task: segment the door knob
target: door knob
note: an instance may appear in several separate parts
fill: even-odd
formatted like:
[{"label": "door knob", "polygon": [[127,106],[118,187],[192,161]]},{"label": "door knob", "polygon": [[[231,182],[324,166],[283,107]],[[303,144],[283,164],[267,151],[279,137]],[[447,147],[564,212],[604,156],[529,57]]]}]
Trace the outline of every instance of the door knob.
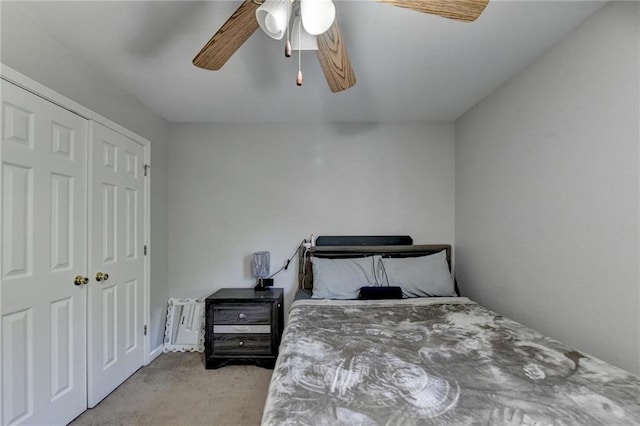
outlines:
[{"label": "door knob", "polygon": [[77,286],[78,286],[86,284],[89,282],[89,278],[87,277],[83,277],[80,275],[78,275],[74,278],[73,283]]},{"label": "door knob", "polygon": [[96,281],[100,282],[101,281],[106,281],[109,279],[109,275],[106,273],[98,272],[95,277]]}]

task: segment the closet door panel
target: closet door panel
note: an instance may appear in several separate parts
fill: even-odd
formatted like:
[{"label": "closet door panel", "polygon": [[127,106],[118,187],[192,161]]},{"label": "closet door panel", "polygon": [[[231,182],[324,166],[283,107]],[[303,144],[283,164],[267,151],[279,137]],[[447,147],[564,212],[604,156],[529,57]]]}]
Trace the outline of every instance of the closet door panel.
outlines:
[{"label": "closet door panel", "polygon": [[93,275],[100,273],[109,275],[89,288],[89,389],[89,408],[96,404],[144,364],[143,319],[144,245],[143,241],[144,199],[143,146],[129,138],[92,121],[92,181],[90,267]]},{"label": "closet door panel", "polygon": [[0,262],[2,281],[0,285],[2,334],[0,341],[2,393],[0,409],[3,424],[27,423],[40,424],[67,423],[86,409],[86,289],[84,284],[76,285],[73,280],[77,275],[86,276],[87,260],[87,120],[10,83],[2,81],[0,158],[2,163],[1,230],[2,253]]}]

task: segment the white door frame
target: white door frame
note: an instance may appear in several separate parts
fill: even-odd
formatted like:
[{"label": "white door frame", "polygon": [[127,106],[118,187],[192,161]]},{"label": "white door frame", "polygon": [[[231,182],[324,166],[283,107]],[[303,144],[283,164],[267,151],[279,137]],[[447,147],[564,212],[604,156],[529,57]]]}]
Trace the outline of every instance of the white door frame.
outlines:
[{"label": "white door frame", "polygon": [[[144,145],[144,164],[151,165],[151,142],[93,111],[35,81],[7,66],[0,63],[0,78],[10,82],[65,109],[70,111],[88,120],[93,120]],[[150,261],[151,254],[149,250],[144,262],[144,296],[143,300],[144,320],[148,332],[144,336],[144,365],[151,363],[150,330]],[[150,234],[150,175],[145,181],[144,218],[145,222],[144,237],[144,244],[149,248]]]}]

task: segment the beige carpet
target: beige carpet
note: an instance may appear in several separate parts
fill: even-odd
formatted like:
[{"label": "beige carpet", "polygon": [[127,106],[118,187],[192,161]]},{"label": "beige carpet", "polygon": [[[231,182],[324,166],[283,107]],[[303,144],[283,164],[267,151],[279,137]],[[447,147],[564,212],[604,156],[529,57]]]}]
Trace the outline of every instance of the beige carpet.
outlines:
[{"label": "beige carpet", "polygon": [[94,408],[86,411],[71,423],[72,426],[89,425],[259,425],[272,370],[249,365],[229,365],[216,370],[205,370],[204,365],[204,355],[197,353],[168,353],[160,356],[149,365],[139,370]]}]

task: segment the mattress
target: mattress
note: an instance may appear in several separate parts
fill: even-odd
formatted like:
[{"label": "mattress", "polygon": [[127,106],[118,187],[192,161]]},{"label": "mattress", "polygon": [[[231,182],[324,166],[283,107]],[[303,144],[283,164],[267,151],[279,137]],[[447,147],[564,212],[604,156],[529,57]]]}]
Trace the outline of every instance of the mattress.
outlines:
[{"label": "mattress", "polygon": [[585,425],[590,424],[640,424],[640,378],[552,339],[488,310],[465,297],[368,301],[296,300],[292,306],[271,381],[262,419],[262,425],[308,425],[521,424]]}]

